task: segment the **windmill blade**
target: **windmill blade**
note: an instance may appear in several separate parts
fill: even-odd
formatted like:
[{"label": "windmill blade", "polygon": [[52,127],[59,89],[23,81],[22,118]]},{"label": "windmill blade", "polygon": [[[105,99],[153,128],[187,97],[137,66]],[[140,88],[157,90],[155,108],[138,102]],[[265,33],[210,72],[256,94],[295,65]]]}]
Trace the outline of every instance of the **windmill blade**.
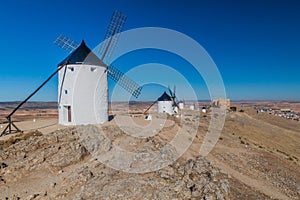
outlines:
[{"label": "windmill blade", "polygon": [[[174,85],[174,89],[173,94],[174,92],[174,98],[176,102],[178,101],[176,94],[176,85]],[[177,104],[178,103],[176,103],[176,104]]]},{"label": "windmill blade", "polygon": [[176,95],[176,87],[174,84],[174,88],[173,93],[170,86],[168,86],[168,89],[170,94],[171,100],[172,98],[173,106],[174,106],[178,107]]},{"label": "windmill blade", "polygon": [[124,25],[126,21],[127,17],[124,15],[119,11],[114,11],[114,12],[111,18],[110,23],[108,27],[103,41],[98,52],[99,55],[101,55],[101,60],[103,60],[107,55],[107,58],[109,58],[114,50],[115,48],[121,32],[122,32]]},{"label": "windmill blade", "polygon": [[55,44],[68,52],[71,52],[76,49],[79,45],[78,43],[73,40],[62,34],[54,41]]},{"label": "windmill blade", "polygon": [[109,77],[118,84],[124,89],[135,97],[138,98],[139,94],[140,95],[142,87],[140,86],[135,82],[114,66],[110,65],[108,68],[108,77]]},{"label": "windmill blade", "polygon": [[176,85],[174,85],[174,89],[173,92],[175,98],[176,96]]},{"label": "windmill blade", "polygon": [[168,86],[168,88],[171,98],[173,98],[173,93],[171,89],[170,90],[170,86]]}]

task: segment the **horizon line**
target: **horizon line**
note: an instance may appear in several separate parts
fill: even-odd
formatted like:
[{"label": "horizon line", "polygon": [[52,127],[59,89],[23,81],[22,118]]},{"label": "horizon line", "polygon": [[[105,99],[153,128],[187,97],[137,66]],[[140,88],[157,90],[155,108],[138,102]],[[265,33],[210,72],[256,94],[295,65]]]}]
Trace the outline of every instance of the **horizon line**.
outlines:
[{"label": "horizon line", "polygon": [[[238,100],[230,99],[231,102],[289,102],[300,103],[300,100],[285,100],[287,99],[277,100],[268,99],[262,100],[250,100],[244,99]],[[136,100],[132,100],[130,101],[108,101],[108,103],[117,103],[134,102],[142,102],[140,103],[147,102],[154,102],[154,99],[153,101],[149,100],[140,100],[142,101]],[[214,99],[208,100],[210,99],[205,99],[203,100],[184,100],[184,102],[210,102]],[[56,101],[29,101],[25,103],[59,103]],[[7,103],[19,103],[23,101],[19,100],[14,100],[12,101],[0,101],[0,104]],[[218,97],[217,99],[219,99]]]}]

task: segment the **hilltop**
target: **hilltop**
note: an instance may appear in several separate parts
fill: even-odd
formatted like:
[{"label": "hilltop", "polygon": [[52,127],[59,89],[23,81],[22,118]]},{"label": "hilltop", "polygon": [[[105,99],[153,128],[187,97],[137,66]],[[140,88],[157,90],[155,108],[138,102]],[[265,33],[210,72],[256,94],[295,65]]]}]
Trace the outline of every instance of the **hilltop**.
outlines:
[{"label": "hilltop", "polygon": [[[126,120],[131,118],[137,123],[146,123],[141,114],[132,115],[122,114],[122,106],[118,106],[117,114],[113,120],[97,127],[102,129],[112,142],[102,140],[99,145],[102,150],[111,151],[113,144],[128,150],[143,152],[148,149],[157,150],[165,145],[181,127],[193,128],[193,121],[200,119],[196,136],[188,150],[175,162],[157,171],[139,174],[123,172],[109,167],[93,157],[93,140],[80,140],[81,133],[90,133],[98,135],[98,129],[93,126],[88,126],[68,128],[59,127],[60,130],[46,129],[41,128],[39,132],[35,131],[28,133],[2,138],[0,142],[0,157],[1,167],[0,172],[1,180],[0,185],[1,191],[0,198],[13,198],[44,199],[61,198],[65,199],[80,198],[88,199],[94,196],[114,199],[137,198],[160,199],[164,198],[185,199],[195,198],[228,199],[297,199],[300,194],[300,125],[298,121],[289,120],[265,113],[258,113],[253,109],[244,109],[244,112],[233,112],[227,113],[225,125],[217,144],[207,157],[203,157],[198,153],[206,133],[211,116],[210,111],[206,114],[192,111],[180,120],[169,116],[164,126],[158,134],[147,139],[134,139],[123,131],[131,127]],[[164,158],[172,158],[172,148],[164,153]],[[152,114],[154,119],[166,119],[165,115]],[[143,166],[139,162],[131,160],[132,166]],[[121,119],[121,128],[116,122]],[[137,113],[140,108],[136,108]]]}]

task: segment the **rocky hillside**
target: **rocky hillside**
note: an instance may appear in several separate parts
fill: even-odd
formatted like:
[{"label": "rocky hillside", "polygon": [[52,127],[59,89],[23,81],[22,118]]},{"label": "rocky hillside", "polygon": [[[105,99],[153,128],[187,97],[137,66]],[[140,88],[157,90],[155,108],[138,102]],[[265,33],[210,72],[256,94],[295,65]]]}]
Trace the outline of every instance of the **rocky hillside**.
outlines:
[{"label": "rocky hillside", "polygon": [[[299,199],[300,191],[300,123],[263,113],[258,113],[251,109],[245,109],[245,112],[237,112],[227,113],[224,127],[218,141],[210,153],[204,158],[200,156],[199,151],[208,132],[210,119],[215,117],[209,112],[201,115],[197,112],[185,114],[182,119],[169,116],[163,123],[164,115],[153,115],[152,125],[136,113],[132,118],[127,114],[119,114],[111,121],[99,126],[82,126],[58,130],[47,134],[35,132],[12,136],[5,140],[0,140],[0,199],[151,199],[245,199],[249,200],[266,199]],[[184,150],[183,154],[178,157],[171,143]],[[179,133],[186,136],[174,143],[170,141]],[[132,127],[132,121],[145,125],[140,127]],[[184,144],[190,143],[188,149],[184,149]],[[169,160],[177,160],[165,165]],[[126,150],[122,152],[117,147]],[[132,152],[139,152],[135,156]],[[194,139],[192,133],[196,133]]]},{"label": "rocky hillside", "polygon": [[[59,130],[47,135],[42,135],[37,132],[29,135],[31,137],[16,136],[8,141],[2,143],[2,149],[0,152],[0,191],[0,199],[228,199],[229,189],[228,176],[223,172],[214,167],[209,161],[202,157],[197,157],[193,159],[177,161],[171,165],[157,171],[145,173],[127,173],[109,168],[96,159],[93,158],[87,147],[80,142],[78,128],[68,128],[63,130]],[[153,138],[146,141],[150,144],[155,143],[157,139]],[[117,130],[110,126],[110,130]]]}]

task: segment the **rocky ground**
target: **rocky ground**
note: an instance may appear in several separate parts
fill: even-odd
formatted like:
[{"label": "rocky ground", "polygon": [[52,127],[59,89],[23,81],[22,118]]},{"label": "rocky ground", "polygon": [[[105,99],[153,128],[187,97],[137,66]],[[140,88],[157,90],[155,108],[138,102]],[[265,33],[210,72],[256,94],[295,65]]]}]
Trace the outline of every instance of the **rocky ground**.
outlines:
[{"label": "rocky ground", "polygon": [[[230,188],[228,180],[228,175],[223,171],[216,168],[206,159],[199,156],[192,159],[184,160],[179,160],[159,170],[145,173],[128,173],[113,169],[108,167],[94,157],[91,146],[84,146],[85,142],[80,135],[91,130],[97,130],[97,127],[91,126],[85,126],[65,129],[56,131],[50,134],[42,135],[39,132],[31,133],[30,137],[16,136],[5,143],[2,143],[2,150],[0,154],[1,165],[0,174],[1,178],[0,187],[1,191],[0,195],[0,199],[228,199]],[[103,128],[113,141],[117,141],[118,138],[124,137],[124,133],[115,125],[109,125]],[[142,146],[156,148],[165,142],[158,137],[145,138]],[[105,144],[105,140],[102,140],[101,147],[106,146],[106,149],[110,151],[112,143]],[[176,126],[174,122],[169,128],[163,131],[169,131]]]},{"label": "rocky ground", "polygon": [[[184,115],[181,120],[173,117],[167,117],[165,124],[161,125],[162,115],[153,116],[154,120],[159,119],[154,126],[162,125],[157,133],[145,138],[137,138],[125,132],[131,125],[121,117],[123,123],[117,123],[118,117],[111,121],[100,126],[84,126],[67,128],[44,134],[37,131],[13,136],[0,142],[0,199],[167,199],[299,199],[300,193],[300,169],[299,165],[300,151],[300,123],[280,118],[263,113],[258,114],[251,109],[244,112],[228,113],[223,131],[215,147],[206,157],[202,157],[199,151],[209,129],[208,125],[211,117],[210,113],[201,115],[196,112]],[[176,161],[164,166],[158,164],[162,160],[168,161],[177,158],[177,149],[167,145],[180,130],[187,133],[187,138],[192,141],[188,149]],[[139,152],[139,156],[121,153],[117,155],[116,146],[124,149],[128,152]],[[135,128],[134,132],[139,132],[141,136],[151,134],[147,128]],[[135,122],[147,123],[140,116],[133,116]],[[151,169],[152,165],[162,169],[140,173],[146,169]],[[196,130],[195,138],[191,140],[191,133]],[[149,163],[149,168],[145,168],[144,161]],[[195,122],[200,119],[200,123],[196,127]],[[146,153],[150,150],[159,154]],[[129,170],[135,167],[135,173]]]}]

